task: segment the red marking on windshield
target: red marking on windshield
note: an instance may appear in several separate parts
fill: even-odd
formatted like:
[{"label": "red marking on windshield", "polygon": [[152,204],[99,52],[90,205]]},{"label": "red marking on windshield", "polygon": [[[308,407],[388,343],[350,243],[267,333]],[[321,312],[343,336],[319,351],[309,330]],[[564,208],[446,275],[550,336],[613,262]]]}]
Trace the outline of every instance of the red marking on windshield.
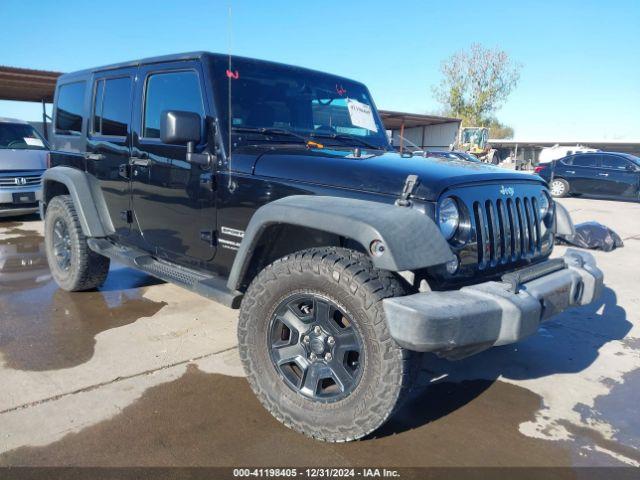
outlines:
[{"label": "red marking on windshield", "polygon": [[336,92],[341,96],[342,96],[346,93],[346,89],[344,89],[342,85],[340,85],[336,84]]},{"label": "red marking on windshield", "polygon": [[239,73],[237,70],[234,72],[230,71],[232,70],[227,69],[226,72],[227,77],[231,79],[237,80],[239,77]]}]

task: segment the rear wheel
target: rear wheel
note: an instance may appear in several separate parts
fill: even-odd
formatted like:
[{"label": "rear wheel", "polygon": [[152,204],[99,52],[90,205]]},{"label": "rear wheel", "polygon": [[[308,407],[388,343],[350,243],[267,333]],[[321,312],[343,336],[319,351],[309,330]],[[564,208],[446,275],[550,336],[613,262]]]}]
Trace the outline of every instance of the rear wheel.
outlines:
[{"label": "rear wheel", "polygon": [[402,285],[393,274],[375,269],[366,255],[346,249],[324,248],[303,251],[277,261],[263,270],[251,284],[244,298],[240,314],[238,331],[240,354],[250,385],[263,405],[280,421],[289,427],[313,438],[333,442],[355,440],[373,432],[387,420],[407,393],[415,368],[417,355],[398,346],[389,334],[382,307],[382,298],[405,294]]},{"label": "rear wheel", "polygon": [[549,186],[550,192],[553,197],[557,197],[559,198],[567,196],[569,192],[570,187],[567,181],[561,178],[554,178],[551,182]]},{"label": "rear wheel", "polygon": [[45,214],[45,246],[48,262],[53,278],[60,287],[67,291],[80,291],[93,289],[102,285],[107,276],[110,263],[109,259],[98,254],[89,249],[86,238],[82,230],[74,204],[69,195],[55,197],[50,201]]}]

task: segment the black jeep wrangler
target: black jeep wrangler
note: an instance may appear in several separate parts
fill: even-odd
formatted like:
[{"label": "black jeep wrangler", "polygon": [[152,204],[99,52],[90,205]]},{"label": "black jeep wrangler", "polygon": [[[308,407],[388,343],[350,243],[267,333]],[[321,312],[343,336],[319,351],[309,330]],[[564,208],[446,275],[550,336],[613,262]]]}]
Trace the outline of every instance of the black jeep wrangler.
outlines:
[{"label": "black jeep wrangler", "polygon": [[111,258],[240,310],[238,330],[239,350],[251,386],[264,406],[286,426],[323,441],[345,441],[361,438],[385,423],[408,390],[420,351],[455,359],[534,334],[540,322],[570,307],[590,303],[602,291],[603,277],[590,255],[571,250],[562,258],[549,260],[556,233],[570,233],[573,227],[567,212],[551,199],[544,182],[537,176],[461,161],[394,153],[366,86],[342,77],[270,62],[206,53],[194,53],[146,59],[62,75],[55,92],[52,168],[44,174],[42,212],[45,219],[46,250],[52,274],[61,288],[70,291],[93,289],[104,283]]}]

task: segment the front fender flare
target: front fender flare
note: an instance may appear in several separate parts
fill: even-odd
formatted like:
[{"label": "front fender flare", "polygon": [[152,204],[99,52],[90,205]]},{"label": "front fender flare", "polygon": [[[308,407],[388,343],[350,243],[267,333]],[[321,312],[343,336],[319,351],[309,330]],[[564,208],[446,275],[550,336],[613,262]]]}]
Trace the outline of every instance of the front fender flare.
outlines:
[{"label": "front fender flare", "polygon": [[84,235],[88,237],[105,237],[115,232],[97,179],[93,176],[83,171],[74,168],[62,166],[56,166],[46,171],[43,176],[43,202],[48,201],[48,189],[52,182],[60,183],[65,185],[73,201]]},{"label": "front fender flare", "polygon": [[370,256],[376,268],[393,271],[413,270],[445,263],[455,257],[434,221],[425,214],[415,209],[363,200],[337,197],[302,195],[295,195],[276,200],[261,207],[255,212],[249,223],[234,261],[227,283],[228,288],[235,290],[241,287],[255,249],[262,235],[268,227],[277,224],[302,226],[331,233],[357,241],[368,251],[372,241],[381,240],[386,248],[380,256]]}]

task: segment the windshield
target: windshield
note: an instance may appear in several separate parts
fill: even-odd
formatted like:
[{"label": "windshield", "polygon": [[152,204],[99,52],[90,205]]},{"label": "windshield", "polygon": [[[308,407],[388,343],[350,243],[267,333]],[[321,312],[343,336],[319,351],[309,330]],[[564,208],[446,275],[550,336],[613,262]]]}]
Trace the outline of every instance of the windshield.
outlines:
[{"label": "windshield", "polygon": [[635,164],[640,166],[640,157],[630,154],[623,154],[623,156],[635,163]]},{"label": "windshield", "polygon": [[8,123],[0,122],[0,149],[20,149],[43,150],[47,149],[46,143],[37,131],[30,125],[26,124]]},{"label": "windshield", "polygon": [[[231,91],[231,116],[230,123],[232,131],[245,133],[251,129],[274,129],[290,131],[304,136],[332,139],[338,144],[357,146],[367,145],[378,148],[388,148],[389,144],[385,131],[366,88],[361,84],[330,75],[294,67],[244,59],[234,59],[231,70],[224,62],[219,62],[216,72],[217,83],[222,99],[220,112],[228,112],[228,92]],[[269,141],[301,142],[300,137],[286,136],[269,137]],[[229,127],[229,118],[225,118],[224,126]]]},{"label": "windshield", "polygon": [[461,158],[468,161],[476,163],[479,163],[480,161],[478,158],[468,153],[464,152],[456,152],[455,154],[459,156]]},{"label": "windshield", "polygon": [[426,153],[428,157],[444,158],[455,159],[455,160],[460,159],[456,155],[450,152],[440,151],[430,151]]}]

